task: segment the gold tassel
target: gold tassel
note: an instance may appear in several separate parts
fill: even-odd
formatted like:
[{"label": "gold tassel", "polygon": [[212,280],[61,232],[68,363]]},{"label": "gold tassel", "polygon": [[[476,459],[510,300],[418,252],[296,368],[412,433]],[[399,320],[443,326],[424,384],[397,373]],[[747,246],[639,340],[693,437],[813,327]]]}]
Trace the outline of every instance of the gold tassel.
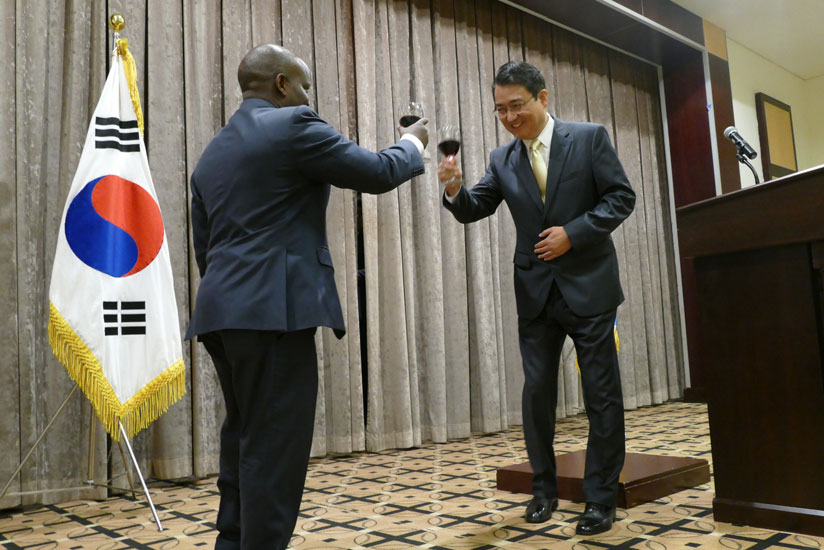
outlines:
[{"label": "gold tassel", "polygon": [[142,135],[144,130],[143,121],[143,117],[137,85],[137,74],[135,61],[128,48],[128,40],[124,38],[119,38],[116,42],[117,49],[119,56],[123,59],[124,65],[124,69],[129,89],[130,95],[137,118],[138,127]]},{"label": "gold tassel", "polygon": [[108,433],[115,437],[119,432],[117,428],[117,413],[120,408],[120,404],[113,390],[106,380],[101,366],[98,360],[82,340],[72,329],[51,301],[48,330],[50,345],[56,357],[65,367],[70,377],[80,388],[92,404],[99,418],[105,427]]},{"label": "gold tassel", "polygon": [[167,411],[169,407],[180,399],[185,393],[185,366],[182,358],[146,385],[122,406],[120,416],[129,438],[133,434],[141,431]]},{"label": "gold tassel", "polygon": [[182,358],[178,360],[144,387],[124,404],[120,403],[114,391],[106,379],[99,361],[62,316],[51,301],[48,330],[50,345],[56,357],[65,367],[70,377],[80,388],[92,404],[97,415],[114,441],[120,441],[121,437],[118,423],[122,422],[129,438],[142,430],[164,413],[185,394],[185,366]]}]

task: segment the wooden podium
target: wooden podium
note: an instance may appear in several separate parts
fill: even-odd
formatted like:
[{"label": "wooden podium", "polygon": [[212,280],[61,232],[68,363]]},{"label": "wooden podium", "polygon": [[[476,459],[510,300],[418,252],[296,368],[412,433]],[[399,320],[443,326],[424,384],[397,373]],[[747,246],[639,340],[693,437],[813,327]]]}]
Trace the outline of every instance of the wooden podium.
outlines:
[{"label": "wooden podium", "polygon": [[824,536],[824,306],[824,283],[824,167],[819,167],[677,209],[678,231],[681,255],[694,258],[702,347],[705,357],[705,371],[716,496],[713,502],[714,520]]}]

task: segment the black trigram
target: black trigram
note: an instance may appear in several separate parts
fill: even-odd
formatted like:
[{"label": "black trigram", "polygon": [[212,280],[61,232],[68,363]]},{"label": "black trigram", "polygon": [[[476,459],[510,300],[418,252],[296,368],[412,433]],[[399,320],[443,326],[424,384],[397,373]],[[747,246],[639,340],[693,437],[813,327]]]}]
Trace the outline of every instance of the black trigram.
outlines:
[{"label": "black trigram", "polygon": [[140,148],[139,141],[139,132],[136,120],[130,121],[122,121],[115,117],[95,117],[95,149],[116,149],[122,152],[139,152]]},{"label": "black trigram", "polygon": [[106,336],[124,335],[145,335],[146,331],[146,309],[144,301],[103,301],[104,332]]}]

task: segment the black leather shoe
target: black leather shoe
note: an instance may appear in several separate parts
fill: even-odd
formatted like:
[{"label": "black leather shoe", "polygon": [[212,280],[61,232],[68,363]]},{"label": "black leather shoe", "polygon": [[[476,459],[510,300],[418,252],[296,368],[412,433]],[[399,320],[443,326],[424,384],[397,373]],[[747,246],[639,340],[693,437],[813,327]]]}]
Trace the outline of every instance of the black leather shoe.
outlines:
[{"label": "black leather shoe", "polygon": [[596,503],[589,502],[586,505],[584,513],[579,519],[576,529],[576,534],[586,536],[599,534],[610,530],[615,519],[616,512],[616,508]]},{"label": "black leather shoe", "polygon": [[535,496],[530,502],[527,507],[525,515],[525,520],[529,523],[541,523],[547,521],[551,516],[552,512],[558,508],[558,499]]}]

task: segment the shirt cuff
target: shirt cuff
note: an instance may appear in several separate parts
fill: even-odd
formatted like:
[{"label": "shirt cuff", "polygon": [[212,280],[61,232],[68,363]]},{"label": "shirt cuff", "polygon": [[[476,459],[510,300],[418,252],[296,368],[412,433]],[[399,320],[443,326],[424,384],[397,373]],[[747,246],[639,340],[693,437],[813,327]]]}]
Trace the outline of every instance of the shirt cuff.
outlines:
[{"label": "shirt cuff", "polygon": [[423,144],[420,139],[415,136],[411,134],[404,134],[401,138],[401,140],[405,140],[404,139],[412,141],[415,145],[420,155],[423,155],[424,149]]},{"label": "shirt cuff", "polygon": [[456,195],[450,196],[444,189],[444,196],[446,200],[450,203],[454,203],[457,199],[457,196],[460,191],[460,187],[458,191],[454,194]]}]

